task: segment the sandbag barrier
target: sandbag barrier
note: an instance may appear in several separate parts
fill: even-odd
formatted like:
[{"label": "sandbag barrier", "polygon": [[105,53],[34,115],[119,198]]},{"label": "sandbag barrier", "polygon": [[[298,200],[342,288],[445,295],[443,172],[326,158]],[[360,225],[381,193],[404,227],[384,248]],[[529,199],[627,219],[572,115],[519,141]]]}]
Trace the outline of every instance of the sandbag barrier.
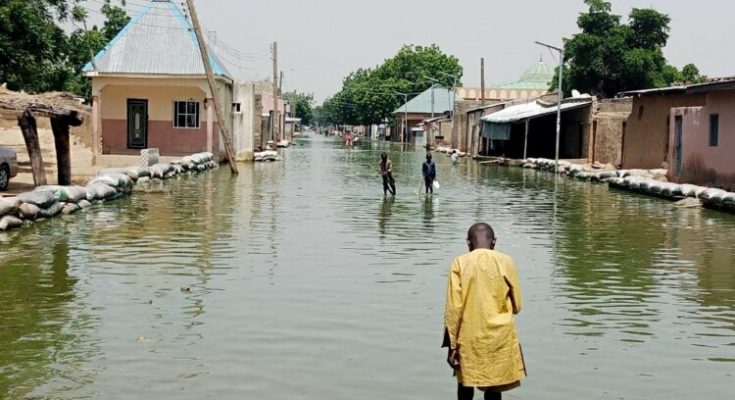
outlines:
[{"label": "sandbag barrier", "polygon": [[[584,181],[607,183],[610,188],[627,191],[674,201],[680,201],[686,199],[696,199],[700,201],[703,207],[735,213],[735,193],[715,188],[711,188],[690,184],[680,184],[667,182],[656,178],[664,178],[667,171],[662,169],[646,170],[641,169],[621,170],[600,170],[596,171],[585,165],[574,164],[567,161],[560,160],[558,173],[564,175]],[[539,158],[531,158],[521,161],[520,167],[524,168],[549,171],[554,172],[556,165],[554,160]]]},{"label": "sandbag barrier", "polygon": [[38,220],[54,217],[60,215],[69,215],[98,203],[115,200],[130,195],[135,185],[149,182],[153,179],[164,180],[188,174],[194,174],[218,167],[212,153],[197,153],[174,161],[170,163],[160,163],[149,167],[135,166],[124,168],[111,168],[102,170],[84,186],[64,186],[52,185],[40,186],[29,192],[22,193],[14,197],[0,197],[0,231],[5,231],[23,226]]}]

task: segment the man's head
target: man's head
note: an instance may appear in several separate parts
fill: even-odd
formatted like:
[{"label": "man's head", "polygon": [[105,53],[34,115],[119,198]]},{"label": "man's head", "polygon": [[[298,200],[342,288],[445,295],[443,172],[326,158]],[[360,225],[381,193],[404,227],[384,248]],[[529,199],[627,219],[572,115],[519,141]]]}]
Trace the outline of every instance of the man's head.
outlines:
[{"label": "man's head", "polygon": [[486,223],[476,223],[469,228],[467,235],[467,243],[470,251],[477,249],[488,249],[492,250],[495,248],[496,238],[492,227]]},{"label": "man's head", "polygon": [[432,157],[431,153],[427,153],[426,155],[426,159],[427,161],[431,161]]},{"label": "man's head", "polygon": [[382,152],[381,155],[381,160],[385,160],[383,161],[387,160],[387,154],[386,152]]}]

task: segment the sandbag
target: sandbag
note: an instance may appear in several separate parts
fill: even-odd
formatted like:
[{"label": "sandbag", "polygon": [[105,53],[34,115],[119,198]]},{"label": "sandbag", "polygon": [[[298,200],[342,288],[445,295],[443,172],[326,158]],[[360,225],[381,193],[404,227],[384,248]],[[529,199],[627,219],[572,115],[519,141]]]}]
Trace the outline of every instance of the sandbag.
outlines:
[{"label": "sandbag", "polygon": [[170,164],[164,163],[160,163],[154,165],[150,167],[151,175],[151,177],[156,178],[163,179],[173,168],[174,167]]},{"label": "sandbag", "polygon": [[22,226],[23,223],[21,219],[11,215],[6,215],[0,218],[0,231],[5,231]]},{"label": "sandbag", "polygon": [[39,186],[34,189],[34,191],[47,191],[52,193],[57,201],[68,201],[68,193],[64,190],[62,186],[50,185],[45,185],[43,186]]},{"label": "sandbag", "polygon": [[102,182],[94,182],[87,185],[87,189],[92,192],[95,200],[105,200],[110,198],[114,196],[117,192],[113,187]]},{"label": "sandbag", "polygon": [[659,194],[662,193],[663,187],[664,182],[656,181],[652,181],[649,186],[649,189],[651,192]]},{"label": "sandbag", "polygon": [[151,179],[149,178],[151,177],[142,177],[140,178],[139,178],[137,183],[140,184],[142,184],[149,183]]},{"label": "sandbag", "polygon": [[697,186],[696,185],[686,184],[682,184],[681,186],[680,184],[680,189],[683,195],[687,197],[697,197],[696,190]]},{"label": "sandbag", "polygon": [[137,175],[139,179],[143,177],[150,177],[151,175],[149,168],[141,166],[132,166],[127,168],[127,170],[133,172]]},{"label": "sandbag", "polygon": [[39,213],[38,214],[38,218],[50,218],[55,216],[61,212],[63,208],[62,203],[56,202],[47,208],[43,209],[40,209]]},{"label": "sandbag", "polygon": [[728,192],[728,193],[722,196],[721,197],[721,202],[726,206],[731,207],[735,207],[735,193],[732,193]]},{"label": "sandbag", "polygon": [[706,190],[700,195],[700,199],[704,200],[705,201],[719,201],[721,197],[727,194],[725,190],[713,188],[711,188]]},{"label": "sandbag", "polygon": [[601,172],[599,175],[599,179],[603,180],[607,179],[616,178],[618,177],[618,175],[616,171],[604,171],[606,172]]},{"label": "sandbag", "polygon": [[18,199],[24,203],[27,203],[35,205],[41,208],[47,208],[58,201],[54,193],[44,190],[35,191],[22,193],[17,196]]},{"label": "sandbag", "polygon": [[71,202],[76,203],[81,200],[87,198],[87,194],[86,190],[82,187],[78,186],[62,186],[49,185],[45,186],[40,186],[34,190],[43,190],[50,191],[55,194],[58,201],[67,202]]},{"label": "sandbag", "polygon": [[40,211],[40,207],[34,204],[28,203],[23,203],[19,208],[19,214],[21,218],[29,220],[35,220],[38,218]]},{"label": "sandbag", "polygon": [[629,190],[636,191],[640,190],[641,186],[642,179],[634,176],[628,176],[622,179],[626,180],[626,184]]},{"label": "sandbag", "polygon": [[98,172],[97,176],[103,176],[107,175],[110,176],[114,176],[120,174],[125,175],[130,178],[134,183],[139,177],[137,170],[132,170],[129,168],[112,168],[110,169],[104,169]]},{"label": "sandbag", "polygon": [[92,206],[92,204],[90,201],[86,200],[81,200],[78,204],[80,208],[84,209],[88,208]]},{"label": "sandbag", "polygon": [[125,188],[132,187],[134,184],[132,180],[128,175],[121,173],[109,173],[98,176],[89,183],[94,183],[99,182],[104,183],[115,188]]},{"label": "sandbag", "polygon": [[18,209],[22,203],[22,201],[16,198],[10,198],[0,197],[0,217],[11,214],[16,214],[18,211]]},{"label": "sandbag", "polygon": [[81,209],[81,208],[78,204],[72,203],[65,203],[63,207],[61,213],[64,215],[69,215]]}]

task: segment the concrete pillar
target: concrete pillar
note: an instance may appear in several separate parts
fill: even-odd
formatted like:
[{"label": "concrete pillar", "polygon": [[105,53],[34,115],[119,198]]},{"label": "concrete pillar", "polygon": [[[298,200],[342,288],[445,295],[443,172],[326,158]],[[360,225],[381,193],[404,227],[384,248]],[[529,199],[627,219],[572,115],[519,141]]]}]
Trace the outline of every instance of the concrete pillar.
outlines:
[{"label": "concrete pillar", "polygon": [[98,159],[100,152],[101,135],[100,96],[98,95],[96,96],[92,96],[92,161],[92,165],[98,165]]},{"label": "concrete pillar", "polygon": [[213,136],[214,112],[214,103],[212,98],[206,98],[207,122],[207,132],[206,151],[211,152],[216,154],[213,148]]}]

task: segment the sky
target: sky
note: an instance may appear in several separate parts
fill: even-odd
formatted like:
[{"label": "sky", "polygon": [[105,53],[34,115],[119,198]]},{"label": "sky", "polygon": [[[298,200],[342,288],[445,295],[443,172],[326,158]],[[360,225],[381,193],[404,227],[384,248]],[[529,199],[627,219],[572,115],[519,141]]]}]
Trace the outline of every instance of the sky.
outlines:
[{"label": "sky", "polygon": [[[575,19],[586,8],[582,0],[389,0],[194,0],[200,20],[207,30],[216,32],[217,40],[234,50],[220,48],[218,52],[232,74],[241,79],[269,79],[272,75],[270,44],[277,40],[279,52],[279,69],[284,71],[284,89],[313,93],[318,102],[340,90],[342,78],[358,68],[375,66],[394,55],[403,44],[439,45],[444,52],[458,57],[464,70],[463,86],[480,86],[480,58],[485,57],[486,84],[516,81],[525,69],[535,64],[540,56],[549,64],[557,65],[556,56],[535,44],[536,40],[556,44],[578,32]],[[626,16],[633,7],[652,7],[669,15],[672,19],[669,43],[663,51],[669,62],[680,68],[687,63],[695,63],[702,73],[712,77],[735,75],[735,52],[732,47],[735,30],[731,15],[735,14],[735,2],[731,0],[700,0],[696,2],[684,0],[611,0],[614,13]],[[127,0],[127,9],[134,13],[149,0]]]}]

